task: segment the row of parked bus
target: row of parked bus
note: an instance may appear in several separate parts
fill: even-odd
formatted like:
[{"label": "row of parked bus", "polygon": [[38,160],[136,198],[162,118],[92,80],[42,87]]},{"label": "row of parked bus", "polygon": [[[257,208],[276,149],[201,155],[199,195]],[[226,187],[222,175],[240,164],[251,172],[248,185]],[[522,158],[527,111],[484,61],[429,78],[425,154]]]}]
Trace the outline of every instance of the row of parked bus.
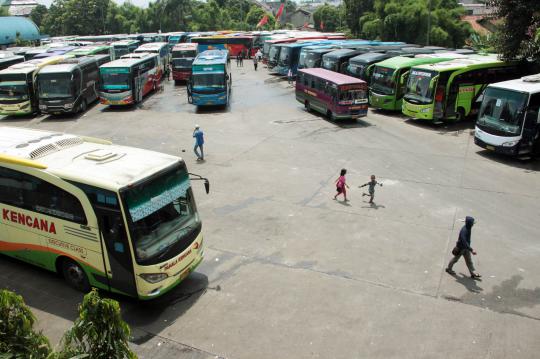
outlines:
[{"label": "row of parked bus", "polygon": [[496,152],[525,157],[540,153],[540,118],[539,113],[540,87],[540,75],[529,75],[534,71],[527,65],[512,61],[501,61],[496,54],[478,54],[470,49],[449,49],[437,47],[422,47],[405,44],[350,40],[346,41],[338,40],[311,39],[295,42],[269,41],[267,62],[270,72],[282,75],[293,73],[296,77],[296,98],[309,110],[315,110],[333,119],[356,118],[367,115],[368,105],[377,109],[401,112],[410,118],[435,122],[459,121],[471,116],[477,116],[475,135],[475,144]]}]

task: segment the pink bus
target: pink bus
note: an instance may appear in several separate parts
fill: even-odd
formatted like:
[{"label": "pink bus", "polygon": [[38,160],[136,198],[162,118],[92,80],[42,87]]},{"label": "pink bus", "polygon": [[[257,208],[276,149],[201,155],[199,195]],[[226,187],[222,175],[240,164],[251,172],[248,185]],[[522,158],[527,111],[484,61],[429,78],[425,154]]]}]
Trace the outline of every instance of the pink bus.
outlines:
[{"label": "pink bus", "polygon": [[368,87],[366,82],[362,80],[342,74],[320,68],[311,68],[298,70],[296,85],[296,99],[305,106],[307,112],[312,109],[328,116],[331,120],[342,119],[355,119],[367,115],[368,107]]}]

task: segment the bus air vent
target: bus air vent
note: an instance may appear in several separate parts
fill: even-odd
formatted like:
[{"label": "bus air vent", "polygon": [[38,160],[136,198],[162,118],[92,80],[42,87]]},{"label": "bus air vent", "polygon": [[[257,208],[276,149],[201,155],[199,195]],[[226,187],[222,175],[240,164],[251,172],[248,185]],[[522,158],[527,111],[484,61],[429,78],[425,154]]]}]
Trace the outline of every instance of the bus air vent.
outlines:
[{"label": "bus air vent", "polygon": [[89,153],[85,156],[86,159],[91,160],[98,162],[104,161],[112,158],[116,156],[117,156],[117,154],[104,149],[100,149],[93,152]]},{"label": "bus air vent", "polygon": [[534,75],[533,75],[522,77],[522,80],[525,82],[540,82],[540,74],[536,74]]},{"label": "bus air vent", "polygon": [[[83,139],[78,137],[68,137],[55,142],[46,144],[37,148],[30,152],[30,158],[33,159],[39,158],[54,152],[56,152],[62,149],[78,145],[83,143]],[[33,140],[27,142],[29,143],[38,143],[43,140],[49,140],[53,137],[58,135],[55,134],[50,136],[41,138],[38,140]]]},{"label": "bus air vent", "polygon": [[54,152],[58,151],[58,148],[53,144],[49,144],[39,147],[31,152],[30,153],[30,157],[31,159],[35,159],[46,155]]}]

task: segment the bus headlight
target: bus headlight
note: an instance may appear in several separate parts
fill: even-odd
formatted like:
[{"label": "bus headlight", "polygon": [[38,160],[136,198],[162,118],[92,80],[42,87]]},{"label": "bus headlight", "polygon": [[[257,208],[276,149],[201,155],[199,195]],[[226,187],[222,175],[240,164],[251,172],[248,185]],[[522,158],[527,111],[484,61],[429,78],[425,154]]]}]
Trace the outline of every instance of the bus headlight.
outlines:
[{"label": "bus headlight", "polygon": [[64,105],[65,110],[66,109],[70,109],[73,108],[73,103],[68,103]]},{"label": "bus headlight", "polygon": [[39,109],[42,110],[46,110],[47,108],[47,106],[45,105],[39,105]]},{"label": "bus headlight", "polygon": [[424,108],[423,110],[422,108],[420,112],[423,113],[428,113],[430,110],[430,108]]},{"label": "bus headlight", "polygon": [[504,147],[512,147],[516,145],[518,141],[508,141],[510,142],[506,142],[501,145]]},{"label": "bus headlight", "polygon": [[169,276],[165,273],[142,273],[144,274],[140,274],[140,277],[144,279],[146,281],[150,283],[157,283],[166,279]]}]

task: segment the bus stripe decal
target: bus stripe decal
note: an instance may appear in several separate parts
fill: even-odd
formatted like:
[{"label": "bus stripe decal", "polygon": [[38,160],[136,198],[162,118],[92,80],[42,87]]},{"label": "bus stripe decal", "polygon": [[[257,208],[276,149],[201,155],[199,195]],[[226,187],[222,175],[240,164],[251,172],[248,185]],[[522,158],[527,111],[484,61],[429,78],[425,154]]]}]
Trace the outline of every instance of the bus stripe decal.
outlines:
[{"label": "bus stripe decal", "polygon": [[76,262],[79,262],[87,266],[92,268],[99,273],[106,274],[101,270],[87,262],[75,257],[68,253],[52,248],[44,247],[44,246],[25,243],[14,243],[10,242],[0,241],[0,252],[10,252],[28,250],[32,250],[40,252],[49,252],[65,256],[70,258]]},{"label": "bus stripe decal", "polygon": [[77,231],[73,229],[68,227],[64,227],[64,229],[65,233],[70,235],[78,237],[84,239],[96,242],[98,242],[98,241],[95,236],[90,233],[82,233]]}]

